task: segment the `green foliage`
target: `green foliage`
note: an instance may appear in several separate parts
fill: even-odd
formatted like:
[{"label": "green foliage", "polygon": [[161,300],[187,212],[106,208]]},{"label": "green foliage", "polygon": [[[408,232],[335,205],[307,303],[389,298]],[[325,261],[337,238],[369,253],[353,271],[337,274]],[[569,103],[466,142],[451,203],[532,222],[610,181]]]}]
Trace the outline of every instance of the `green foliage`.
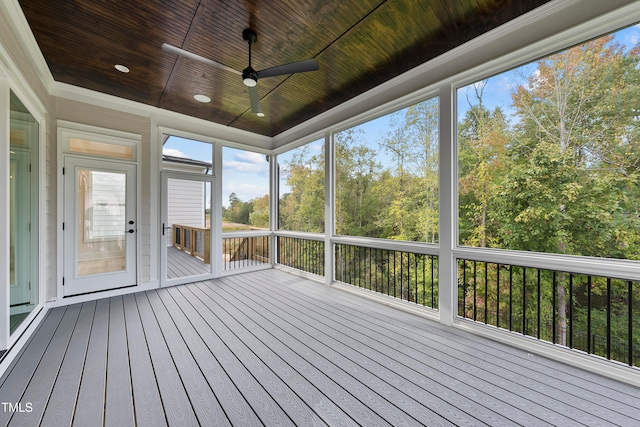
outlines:
[{"label": "green foliage", "polygon": [[[460,243],[465,245],[551,253],[636,260],[640,258],[639,184],[640,146],[637,101],[640,89],[639,48],[625,51],[610,35],[547,57],[537,62],[537,70],[511,92],[515,118],[510,126],[499,111],[489,112],[482,103],[483,84],[476,84],[476,98],[458,127],[459,215]],[[628,343],[628,293],[624,282],[614,281],[609,296],[606,278],[570,275],[566,273],[529,269],[529,277],[520,266],[509,269],[509,287],[504,283],[505,271],[494,265],[468,263],[460,268],[459,313],[464,316],[552,341],[552,323],[556,320],[556,342],[603,355],[602,336],[606,337],[607,299],[611,301],[611,342]],[[640,347],[640,333],[635,333],[631,340]],[[591,337],[587,338],[587,317],[591,318]],[[610,356],[624,362],[624,352]],[[640,284],[634,283],[634,292],[640,292]],[[632,322],[639,323],[640,316],[635,316]],[[531,277],[537,270],[539,277]]]},{"label": "green foliage", "polygon": [[269,228],[269,197],[268,195],[245,202],[240,200],[234,191],[229,197],[229,208],[223,208],[223,220],[230,223],[239,224],[250,225],[257,228]]},{"label": "green foliage", "polygon": [[280,166],[280,171],[292,192],[281,195],[279,202],[279,229],[320,233],[324,232],[324,183],[325,179],[324,168],[325,157],[323,144],[322,150],[319,154],[311,155],[309,146],[307,145],[293,155],[291,161],[286,164]]}]

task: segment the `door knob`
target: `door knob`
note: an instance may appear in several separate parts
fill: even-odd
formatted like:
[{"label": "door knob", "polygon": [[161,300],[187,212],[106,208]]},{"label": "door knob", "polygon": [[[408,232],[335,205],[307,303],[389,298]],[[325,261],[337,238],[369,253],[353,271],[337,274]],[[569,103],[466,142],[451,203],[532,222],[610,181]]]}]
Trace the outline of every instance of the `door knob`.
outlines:
[{"label": "door knob", "polygon": [[133,219],[132,221],[131,219],[128,223],[131,225],[135,224],[134,223]]},{"label": "door knob", "polygon": [[134,230],[133,229],[129,229],[128,232],[129,233],[134,233]]}]

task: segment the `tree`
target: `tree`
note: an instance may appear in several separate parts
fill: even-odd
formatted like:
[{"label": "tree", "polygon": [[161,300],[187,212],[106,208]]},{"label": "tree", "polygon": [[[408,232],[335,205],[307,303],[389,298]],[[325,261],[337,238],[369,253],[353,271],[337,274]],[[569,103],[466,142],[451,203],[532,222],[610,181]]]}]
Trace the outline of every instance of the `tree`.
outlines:
[{"label": "tree", "polygon": [[310,156],[310,149],[308,145],[293,154],[290,161],[282,166],[281,172],[287,184],[291,191],[281,196],[279,204],[279,225],[281,229],[309,232],[324,232],[324,146],[319,154]]},{"label": "tree", "polygon": [[252,207],[251,211],[249,215],[249,224],[258,228],[269,228],[269,195],[267,194],[262,197],[253,199],[250,203]]},{"label": "tree", "polygon": [[249,202],[243,202],[240,200],[235,192],[232,192],[229,197],[229,207],[223,211],[223,218],[227,221],[235,223],[246,224],[250,224],[250,215],[253,210],[253,205]]},{"label": "tree", "polygon": [[508,162],[506,151],[510,134],[505,116],[500,108],[490,111],[483,105],[483,92],[486,82],[475,85],[475,101],[469,101],[470,107],[467,111],[458,131],[459,157],[459,202],[460,240],[462,244],[483,247],[494,247],[498,245],[500,232],[497,224],[491,230],[490,205],[494,202],[497,191],[501,186]]},{"label": "tree", "polygon": [[382,173],[376,188],[382,199],[379,208],[387,211],[381,213],[378,222],[379,226],[383,229],[381,237],[403,240],[437,243],[438,237],[438,98],[433,98],[414,105],[392,115],[389,124],[390,131],[379,142],[379,147],[392,157],[393,165]]},{"label": "tree", "polygon": [[[637,133],[635,109],[616,101],[616,94],[628,99],[632,87],[638,80],[636,49],[631,51],[632,61],[610,35],[580,45],[538,61],[537,71],[530,76],[526,84],[516,87],[512,97],[520,121],[511,151],[514,162],[500,196],[500,218],[504,232],[504,246],[512,249],[542,251],[567,254],[625,258],[629,255],[628,249],[632,246],[637,250],[637,243],[626,240],[625,232],[630,226],[638,230],[637,216],[633,217],[627,209],[636,205],[629,193],[637,195],[636,156],[629,156],[638,139],[628,138]],[[558,289],[558,303],[560,342],[565,344],[566,312],[566,289],[562,284]]]},{"label": "tree", "polygon": [[336,166],[336,233],[346,235],[376,237],[380,236],[379,228],[376,224],[376,219],[379,214],[380,205],[375,199],[375,195],[372,191],[372,185],[379,177],[381,166],[376,160],[375,152],[362,141],[362,131],[355,128],[350,128],[335,135]]}]

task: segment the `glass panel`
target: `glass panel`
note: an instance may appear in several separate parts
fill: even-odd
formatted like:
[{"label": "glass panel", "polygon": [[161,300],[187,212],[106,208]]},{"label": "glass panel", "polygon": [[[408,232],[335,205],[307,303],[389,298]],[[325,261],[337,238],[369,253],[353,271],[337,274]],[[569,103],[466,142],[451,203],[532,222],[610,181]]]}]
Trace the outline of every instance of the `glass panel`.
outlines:
[{"label": "glass panel", "polygon": [[196,180],[168,178],[167,183],[167,227],[165,231],[167,235],[167,279],[174,279],[205,274],[209,273],[211,268],[210,263],[210,228],[211,182]]},{"label": "glass panel", "polygon": [[307,232],[324,233],[325,170],[324,140],[321,139],[277,156],[279,179],[279,229]]},{"label": "glass panel", "polygon": [[163,170],[177,171],[191,173],[213,175],[212,163],[213,155],[212,144],[173,136],[168,136],[163,146]]},{"label": "glass panel", "polygon": [[78,169],[77,180],[78,236],[78,276],[124,271],[126,266],[125,230],[127,225],[125,216],[126,190],[126,173],[96,171],[85,169]]},{"label": "glass panel", "polygon": [[334,134],[335,152],[335,224],[336,234],[432,243],[438,243],[438,193],[439,189],[438,174],[438,147],[439,99],[435,97],[390,114]]},{"label": "glass panel", "polygon": [[458,180],[459,244],[466,246],[635,260],[640,259],[639,185],[640,165],[640,123],[637,110],[640,73],[640,50],[635,35],[638,27],[631,27],[589,41],[497,75],[458,89]]},{"label": "glass panel", "polygon": [[115,144],[100,142],[86,140],[75,138],[70,138],[69,143],[69,150],[72,152],[88,154],[100,156],[105,156],[115,158],[133,160],[134,156],[133,147]]},{"label": "glass panel", "polygon": [[222,192],[223,208],[223,231],[269,229],[269,169],[268,156],[262,154],[223,147],[223,188]]},{"label": "glass panel", "polygon": [[39,302],[38,279],[39,258],[38,241],[38,156],[39,124],[13,92],[10,93],[10,167],[8,172],[10,177],[10,194],[9,199],[10,223],[9,250],[10,278],[10,330],[12,334]]}]

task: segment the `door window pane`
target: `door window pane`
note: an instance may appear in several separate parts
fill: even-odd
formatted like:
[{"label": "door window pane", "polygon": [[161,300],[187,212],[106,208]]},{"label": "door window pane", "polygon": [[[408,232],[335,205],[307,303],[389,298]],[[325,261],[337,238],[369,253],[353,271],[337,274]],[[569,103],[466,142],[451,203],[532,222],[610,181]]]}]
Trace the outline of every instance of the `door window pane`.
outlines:
[{"label": "door window pane", "polygon": [[124,271],[126,266],[126,255],[125,236],[127,224],[125,212],[126,202],[126,173],[96,171],[85,169],[77,169],[78,244],[78,275],[82,276],[120,271]]}]

